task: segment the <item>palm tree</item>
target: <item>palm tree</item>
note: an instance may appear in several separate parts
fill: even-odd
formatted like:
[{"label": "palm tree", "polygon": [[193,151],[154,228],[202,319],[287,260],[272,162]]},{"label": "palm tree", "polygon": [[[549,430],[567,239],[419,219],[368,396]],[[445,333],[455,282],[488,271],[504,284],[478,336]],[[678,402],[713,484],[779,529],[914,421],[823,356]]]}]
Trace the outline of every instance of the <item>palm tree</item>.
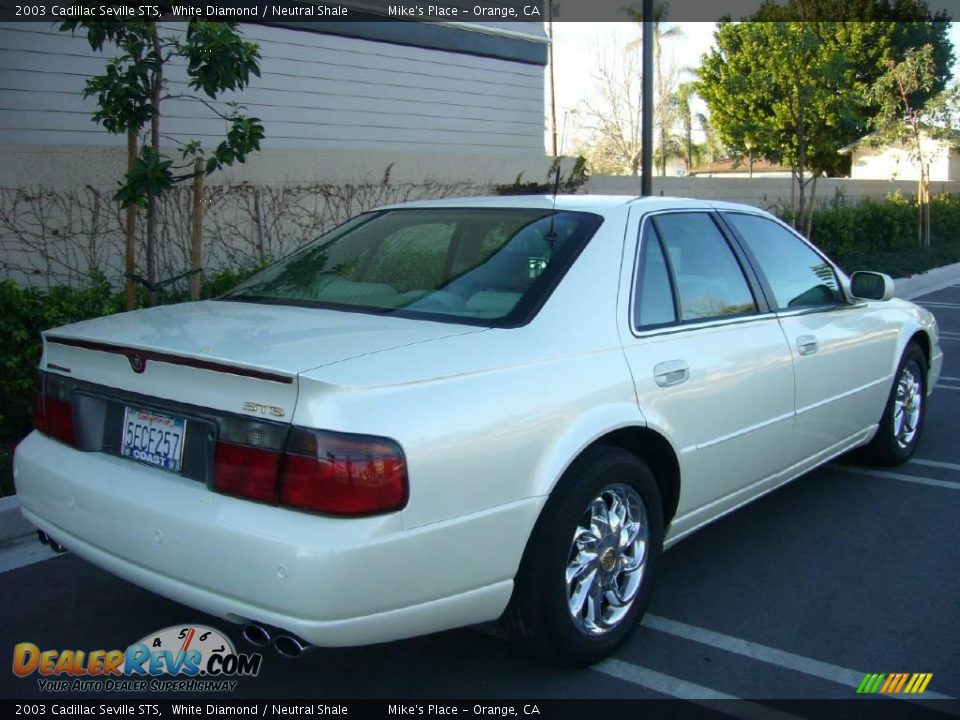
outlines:
[{"label": "palm tree", "polygon": [[683,125],[683,146],[685,165],[688,173],[693,164],[694,147],[692,137],[693,119],[691,105],[691,100],[695,93],[694,82],[688,81],[680,85],[675,95],[676,106]]}]

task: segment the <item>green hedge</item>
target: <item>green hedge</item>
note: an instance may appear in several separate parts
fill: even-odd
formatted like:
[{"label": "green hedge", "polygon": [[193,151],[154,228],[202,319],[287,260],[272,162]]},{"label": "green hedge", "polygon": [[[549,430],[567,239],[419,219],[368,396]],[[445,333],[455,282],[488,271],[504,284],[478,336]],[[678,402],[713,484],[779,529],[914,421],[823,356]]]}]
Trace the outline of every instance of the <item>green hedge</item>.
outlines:
[{"label": "green hedge", "polygon": [[[866,199],[859,205],[849,205],[841,195],[830,205],[814,211],[811,240],[846,270],[873,269],[896,276],[905,276],[956,260],[960,238],[960,196],[947,194],[935,195],[931,201],[931,248],[919,248],[917,240],[917,208],[912,199],[905,199],[901,194],[893,194],[884,200]],[[864,262],[875,264],[868,268]]]},{"label": "green hedge", "polygon": [[[122,312],[125,308],[125,293],[114,291],[102,277],[94,277],[88,287],[80,289],[62,286],[46,289],[22,288],[9,281],[0,282],[0,496],[13,493],[11,464],[13,448],[32,429],[32,393],[41,351],[40,333],[44,330],[82,320]],[[254,272],[254,270],[227,270],[212,275],[204,282],[202,296],[208,298],[220,295]],[[189,300],[188,290],[160,291],[158,301],[166,304]],[[136,303],[141,307],[146,306],[146,292],[140,291]]]}]

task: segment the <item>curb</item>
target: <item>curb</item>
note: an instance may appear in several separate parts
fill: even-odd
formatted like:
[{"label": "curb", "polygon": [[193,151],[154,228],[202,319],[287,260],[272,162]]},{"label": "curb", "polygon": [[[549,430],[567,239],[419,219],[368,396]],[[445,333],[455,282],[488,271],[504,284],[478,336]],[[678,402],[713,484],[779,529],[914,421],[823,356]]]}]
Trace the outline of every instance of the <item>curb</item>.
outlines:
[{"label": "curb", "polygon": [[26,536],[35,534],[36,528],[25,519],[20,511],[21,503],[17,495],[7,497],[0,498],[0,547]]},{"label": "curb", "polygon": [[894,280],[895,290],[895,296],[903,299],[912,300],[919,296],[945,288],[960,282],[960,263],[955,263],[950,265],[944,266],[905,278],[898,278]]}]

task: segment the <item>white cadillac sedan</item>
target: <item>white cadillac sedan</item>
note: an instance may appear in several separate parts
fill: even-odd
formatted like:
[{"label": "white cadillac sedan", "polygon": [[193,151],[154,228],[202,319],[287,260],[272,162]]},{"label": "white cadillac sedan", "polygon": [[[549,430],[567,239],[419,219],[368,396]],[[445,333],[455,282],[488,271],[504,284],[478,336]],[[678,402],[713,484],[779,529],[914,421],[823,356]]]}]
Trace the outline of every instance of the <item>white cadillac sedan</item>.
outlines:
[{"label": "white cadillac sedan", "polygon": [[169,598],[246,626],[246,638],[294,656],[308,647],[371,644],[500,618],[516,639],[541,655],[572,663],[591,663],[610,653],[638,623],[648,601],[665,546],[841,454],[863,445],[881,464],[903,463],[918,445],[927,399],[943,364],[933,315],[892,295],[892,280],[875,272],[846,275],[789,227],[756,208],[695,200],[563,196],[432,201],[390,206],[358,216],[214,301],[160,307],[86,321],[46,332],[35,403],[36,430],[16,448],[15,478],[24,514],[43,534],[100,567]]}]

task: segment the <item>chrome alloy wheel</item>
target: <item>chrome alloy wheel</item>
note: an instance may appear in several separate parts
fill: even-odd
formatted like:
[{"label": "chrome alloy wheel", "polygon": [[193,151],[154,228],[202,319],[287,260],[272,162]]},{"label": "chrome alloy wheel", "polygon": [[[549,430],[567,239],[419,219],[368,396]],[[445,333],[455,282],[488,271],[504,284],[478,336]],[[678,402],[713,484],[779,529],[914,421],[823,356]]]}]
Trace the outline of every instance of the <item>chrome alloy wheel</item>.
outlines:
[{"label": "chrome alloy wheel", "polygon": [[914,362],[909,362],[904,367],[898,380],[895,398],[893,425],[896,440],[901,448],[907,448],[915,437],[920,420],[923,400],[919,369]]},{"label": "chrome alloy wheel", "polygon": [[591,636],[600,636],[614,629],[628,613],[638,593],[646,566],[649,538],[649,529],[646,508],[638,492],[629,485],[618,483],[606,487],[589,505],[575,530],[565,573],[568,609],[579,631]]}]

